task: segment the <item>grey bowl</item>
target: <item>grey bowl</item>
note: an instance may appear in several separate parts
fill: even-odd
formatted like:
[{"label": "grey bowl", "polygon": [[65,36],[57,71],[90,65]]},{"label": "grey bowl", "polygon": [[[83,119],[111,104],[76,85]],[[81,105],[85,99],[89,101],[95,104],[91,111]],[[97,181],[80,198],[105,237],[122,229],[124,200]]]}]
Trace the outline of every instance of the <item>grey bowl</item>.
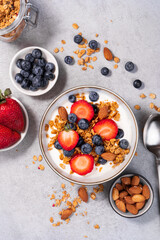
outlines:
[{"label": "grey bowl", "polygon": [[[141,216],[149,210],[152,205],[154,197],[154,195],[152,187],[148,180],[144,177],[139,174],[135,173],[133,174],[126,174],[121,176],[114,181],[110,188],[109,195],[109,201],[114,211],[120,215],[127,218],[135,218]],[[140,210],[139,211],[137,215],[134,215],[129,212],[123,213],[125,212],[120,211],[117,207],[113,199],[112,198],[112,194],[113,188],[114,188],[116,183],[121,183],[121,180],[119,180],[123,177],[130,177],[135,176],[135,175],[140,177],[140,182],[143,186],[145,184],[149,187],[150,193],[150,197],[146,202],[145,206]]]}]

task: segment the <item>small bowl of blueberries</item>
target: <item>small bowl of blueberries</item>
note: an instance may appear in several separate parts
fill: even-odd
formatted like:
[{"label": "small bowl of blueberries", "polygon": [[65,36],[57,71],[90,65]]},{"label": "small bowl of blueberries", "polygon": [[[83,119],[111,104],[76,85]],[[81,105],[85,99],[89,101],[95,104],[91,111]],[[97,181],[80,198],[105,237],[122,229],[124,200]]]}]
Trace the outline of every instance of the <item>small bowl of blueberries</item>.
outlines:
[{"label": "small bowl of blueberries", "polygon": [[10,68],[9,72],[11,80],[15,87],[21,92],[27,95],[34,96],[39,96],[44,94],[53,88],[58,78],[59,72],[59,70],[57,62],[55,58],[50,52],[43,48],[37,47],[28,47],[19,51],[13,58],[10,64]]}]

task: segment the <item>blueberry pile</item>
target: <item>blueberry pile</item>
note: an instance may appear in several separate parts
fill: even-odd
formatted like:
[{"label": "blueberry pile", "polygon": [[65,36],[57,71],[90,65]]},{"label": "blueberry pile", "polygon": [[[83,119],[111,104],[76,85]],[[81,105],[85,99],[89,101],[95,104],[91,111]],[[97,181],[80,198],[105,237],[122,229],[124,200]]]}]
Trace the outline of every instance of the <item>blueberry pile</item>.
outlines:
[{"label": "blueberry pile", "polygon": [[45,58],[42,57],[42,51],[39,49],[35,49],[31,52],[33,53],[28,53],[25,57],[25,59],[18,59],[16,63],[17,67],[21,69],[19,74],[18,72],[15,77],[16,82],[20,84],[22,88],[33,91],[37,91],[40,88],[44,88],[48,86],[49,81],[54,79],[54,74],[53,74],[55,70],[55,66],[53,63],[49,62],[47,62]]}]

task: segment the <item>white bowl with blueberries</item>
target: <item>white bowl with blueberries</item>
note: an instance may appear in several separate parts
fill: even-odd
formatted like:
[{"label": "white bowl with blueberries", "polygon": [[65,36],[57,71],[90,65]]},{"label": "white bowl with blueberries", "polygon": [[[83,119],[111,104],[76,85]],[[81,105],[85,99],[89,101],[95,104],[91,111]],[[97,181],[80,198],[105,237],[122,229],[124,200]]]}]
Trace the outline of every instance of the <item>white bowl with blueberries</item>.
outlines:
[{"label": "white bowl with blueberries", "polygon": [[55,58],[50,52],[43,48],[32,46],[34,47],[28,47],[21,50],[14,56],[10,64],[10,68],[9,72],[11,80],[15,87],[21,92],[27,95],[34,96],[39,96],[44,94],[51,90],[56,83],[59,74],[59,70],[57,62]]}]

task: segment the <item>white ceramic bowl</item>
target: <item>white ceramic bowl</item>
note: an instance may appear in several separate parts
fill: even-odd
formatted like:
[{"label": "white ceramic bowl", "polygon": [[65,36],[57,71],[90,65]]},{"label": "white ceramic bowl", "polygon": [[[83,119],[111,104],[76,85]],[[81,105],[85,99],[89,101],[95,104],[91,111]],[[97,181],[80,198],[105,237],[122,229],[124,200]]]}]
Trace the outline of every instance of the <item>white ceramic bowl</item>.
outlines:
[{"label": "white ceramic bowl", "polygon": [[19,134],[21,135],[21,136],[20,140],[13,145],[7,148],[1,149],[0,148],[0,152],[7,151],[12,149],[17,146],[22,142],[26,135],[28,130],[29,124],[29,119],[28,114],[23,104],[17,99],[13,97],[11,98],[15,100],[19,103],[19,104],[21,108],[24,115],[25,123],[25,128],[23,132]]},{"label": "white ceramic bowl", "polygon": [[[39,96],[44,94],[51,90],[56,83],[58,78],[59,72],[59,70],[57,62],[55,58],[50,52],[43,48],[35,46],[31,46],[33,47],[28,47],[21,50],[14,56],[10,64],[9,72],[10,78],[14,86],[21,92],[27,95],[32,96]],[[42,55],[46,60],[48,62],[52,62],[55,66],[55,71],[54,73],[55,77],[53,80],[49,81],[49,83],[47,87],[43,89],[39,89],[36,91],[27,90],[22,88],[20,84],[18,84],[15,80],[15,75],[20,72],[20,70],[16,65],[16,61],[19,59],[24,59],[25,55],[32,52],[36,47],[42,51]]]},{"label": "white ceramic bowl", "polygon": [[[151,185],[147,179],[142,176],[138,174],[126,174],[124,175],[123,175],[114,181],[114,182],[111,186],[109,193],[109,200],[112,207],[115,212],[124,217],[129,218],[133,218],[138,217],[142,215],[148,211],[152,205],[154,197],[153,189],[152,189]],[[134,215],[129,212],[123,213],[125,212],[120,211],[117,207],[112,197],[112,193],[114,186],[115,188],[116,183],[121,183],[121,178],[124,177],[131,177],[135,176],[135,175],[140,177],[140,182],[142,185],[146,185],[145,184],[149,187],[150,193],[150,197],[146,202],[146,203],[142,209],[140,210],[139,210],[138,214]]]},{"label": "white ceramic bowl", "polygon": [[[126,102],[119,96],[115,93],[110,90],[101,87],[93,86],[80,86],[68,90],[61,94],[55,99],[51,103],[46,110],[42,118],[40,126],[39,135],[39,140],[42,153],[46,161],[51,168],[60,176],[71,182],[78,183],[76,184],[93,185],[103,183],[108,181],[118,176],[128,165],[131,161],[135,153],[138,141],[138,129],[136,120],[132,111]],[[45,125],[51,120],[53,120],[58,113],[58,107],[62,106],[66,107],[67,111],[70,111],[71,104],[68,100],[68,96],[72,94],[85,93],[86,99],[89,102],[89,91],[95,91],[100,95],[99,101],[107,100],[110,101],[116,101],[119,105],[119,111],[121,115],[120,121],[117,122],[119,128],[123,129],[125,134],[124,138],[128,139],[130,146],[130,153],[126,156],[124,161],[118,166],[114,168],[108,163],[104,164],[101,173],[99,170],[101,166],[97,167],[94,167],[93,171],[85,176],[81,176],[75,173],[70,175],[70,165],[68,164],[65,169],[62,169],[59,164],[63,162],[59,158],[59,151],[53,147],[54,150],[48,151],[48,144],[50,139],[46,137],[46,133],[53,136],[50,130],[47,132],[45,132]]]}]

